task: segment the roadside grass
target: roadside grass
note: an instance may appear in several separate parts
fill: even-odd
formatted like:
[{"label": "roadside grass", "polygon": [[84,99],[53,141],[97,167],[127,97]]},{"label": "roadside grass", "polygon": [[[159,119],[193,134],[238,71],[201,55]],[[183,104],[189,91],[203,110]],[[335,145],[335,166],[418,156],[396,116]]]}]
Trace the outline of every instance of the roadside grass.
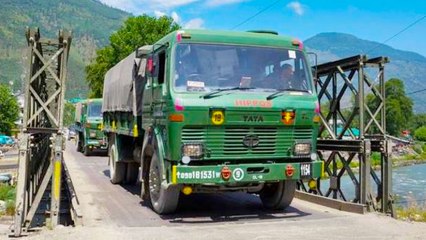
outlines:
[{"label": "roadside grass", "polygon": [[15,186],[13,186],[6,184],[0,184],[0,200],[3,201],[4,201],[4,207],[0,209],[0,216],[5,215],[14,215],[15,211],[15,206],[16,190]]},{"label": "roadside grass", "polygon": [[416,202],[411,202],[408,206],[404,207],[401,206],[396,208],[397,218],[406,221],[426,222],[426,204],[422,205],[417,204]]}]

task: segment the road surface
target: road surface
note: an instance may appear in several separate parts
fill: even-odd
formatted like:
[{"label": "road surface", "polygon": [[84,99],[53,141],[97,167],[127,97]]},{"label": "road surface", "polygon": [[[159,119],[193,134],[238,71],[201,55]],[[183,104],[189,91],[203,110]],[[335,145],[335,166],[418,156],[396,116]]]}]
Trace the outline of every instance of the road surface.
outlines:
[{"label": "road surface", "polygon": [[72,228],[58,228],[53,231],[47,230],[31,235],[30,239],[181,239],[319,239],[323,238],[340,239],[426,239],[426,223],[413,223],[398,221],[389,217],[375,214],[369,214],[361,215],[343,212],[295,199],[290,207],[285,211],[278,211],[272,212],[263,210],[261,202],[257,196],[241,193],[218,194],[214,195],[204,194],[194,194],[182,198],[176,214],[168,216],[159,216],[143,204],[139,197],[140,185],[114,185],[109,182],[109,172],[107,164],[107,158],[101,155],[86,157],[82,154],[76,152],[73,142],[67,142],[67,148],[64,156],[75,186],[83,216],[83,226]]}]

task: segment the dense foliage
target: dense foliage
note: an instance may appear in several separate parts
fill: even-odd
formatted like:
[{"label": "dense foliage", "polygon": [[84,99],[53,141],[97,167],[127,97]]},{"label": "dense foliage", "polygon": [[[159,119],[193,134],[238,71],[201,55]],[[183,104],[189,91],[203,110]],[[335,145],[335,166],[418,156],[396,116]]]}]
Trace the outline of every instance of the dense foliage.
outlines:
[{"label": "dense foliage", "polygon": [[402,130],[409,128],[409,124],[413,116],[413,103],[411,99],[406,95],[405,91],[404,82],[399,79],[390,79],[385,83],[386,101],[386,105],[387,111],[386,115],[387,131],[393,135],[398,136]]},{"label": "dense foliage", "polygon": [[0,133],[5,133],[9,135],[10,135],[11,131],[11,130],[14,126],[14,121],[18,120],[19,114],[19,107],[18,103],[16,99],[12,94],[8,85],[0,84]]},{"label": "dense foliage", "polygon": [[109,69],[131,53],[138,47],[145,45],[153,44],[167,34],[180,28],[173,20],[172,18],[164,16],[159,18],[153,17],[146,15],[135,17],[131,17],[127,19],[122,27],[115,33],[111,35],[109,45],[97,51],[97,56],[94,62],[86,67],[86,79],[90,88],[90,97],[101,97],[102,95],[104,75]]},{"label": "dense foliage", "polygon": [[[388,133],[394,136],[400,136],[402,130],[410,129],[413,117],[413,103],[411,99],[406,95],[405,90],[404,83],[402,80],[393,78],[386,81],[385,86],[386,100],[385,98],[386,106],[386,129]],[[375,111],[379,107],[381,103],[380,99],[376,97],[372,94],[368,94],[366,98],[367,104],[371,111]],[[379,114],[375,117],[379,122],[381,118]],[[367,115],[367,120],[369,117]]]},{"label": "dense foliage", "polygon": [[75,105],[69,102],[66,102],[64,108],[64,116],[63,125],[67,127],[68,126],[72,125],[74,123],[75,115]]},{"label": "dense foliage", "polygon": [[416,130],[415,131],[414,135],[417,140],[422,141],[426,141],[426,126],[422,126],[424,127],[421,127]]}]

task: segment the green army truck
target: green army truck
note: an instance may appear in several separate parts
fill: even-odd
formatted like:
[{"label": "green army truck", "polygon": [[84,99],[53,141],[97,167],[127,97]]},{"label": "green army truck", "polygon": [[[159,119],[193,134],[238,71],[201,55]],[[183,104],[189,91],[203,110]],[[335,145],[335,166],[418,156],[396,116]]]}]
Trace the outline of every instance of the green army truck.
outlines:
[{"label": "green army truck", "polygon": [[[283,209],[289,206],[294,196],[298,180],[311,180],[321,177],[323,166],[316,153],[316,140],[319,124],[319,105],[313,84],[311,68],[308,64],[302,42],[292,38],[266,32],[238,32],[195,30],[179,30],[169,34],[151,46],[143,46],[110,69],[105,76],[103,95],[103,115],[104,127],[109,143],[110,181],[115,184],[141,181],[141,196],[158,214],[167,214],[176,210],[180,193],[188,194],[205,192],[240,191],[258,195],[266,209]],[[285,65],[292,65],[292,78],[284,84],[279,71]]]},{"label": "green army truck", "polygon": [[83,152],[85,156],[89,155],[94,151],[98,151],[107,152],[107,142],[104,134],[102,131],[102,99],[89,99],[76,103],[75,121],[76,137],[77,152]]}]

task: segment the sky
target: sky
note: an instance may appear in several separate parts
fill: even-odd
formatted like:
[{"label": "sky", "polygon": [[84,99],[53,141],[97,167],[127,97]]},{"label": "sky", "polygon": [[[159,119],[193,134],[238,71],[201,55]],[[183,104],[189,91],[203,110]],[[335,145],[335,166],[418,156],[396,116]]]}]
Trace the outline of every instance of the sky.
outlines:
[{"label": "sky", "polygon": [[[275,0],[99,0],[107,5],[127,11],[135,15],[146,14],[157,17],[167,15],[184,28],[194,28],[244,31],[249,30],[275,30],[281,35],[288,35],[304,40],[323,32],[339,32],[351,34],[363,39],[387,44],[396,49],[413,51],[426,56],[426,0],[408,0],[404,1],[398,0],[359,0],[355,1],[343,0],[303,0],[297,1]],[[388,39],[417,21],[418,22],[393,38],[389,40]]]}]

